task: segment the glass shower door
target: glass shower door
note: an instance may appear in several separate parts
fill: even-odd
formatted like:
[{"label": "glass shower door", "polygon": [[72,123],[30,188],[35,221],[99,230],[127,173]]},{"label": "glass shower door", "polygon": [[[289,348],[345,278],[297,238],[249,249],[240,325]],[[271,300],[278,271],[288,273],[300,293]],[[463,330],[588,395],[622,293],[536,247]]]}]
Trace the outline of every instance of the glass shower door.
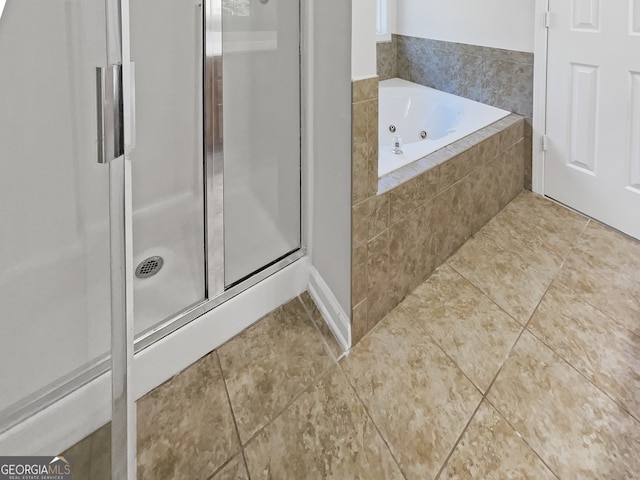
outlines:
[{"label": "glass shower door", "polygon": [[218,95],[223,99],[214,106],[219,110],[223,125],[220,144],[224,162],[224,283],[228,288],[301,247],[300,150],[300,17],[299,0],[222,0],[221,45],[221,71]]},{"label": "glass shower door", "polygon": [[[111,350],[111,318],[124,322],[126,311],[125,270],[126,162],[118,150],[123,142],[112,142],[118,160],[107,164],[98,164],[100,145],[98,130],[97,68],[123,61],[119,2],[100,0],[8,0],[0,18],[0,313],[3,334],[0,340],[0,432],[65,395],[107,368]],[[75,414],[81,419],[95,413],[95,405],[87,405]],[[112,79],[118,83],[116,75],[103,77],[105,88]],[[67,419],[61,418],[59,428],[63,432]],[[104,124],[110,121],[107,113]]]},{"label": "glass shower door", "polygon": [[131,57],[135,64],[136,96],[136,146],[132,153],[133,183],[133,226],[135,314],[135,334],[142,337],[168,320],[206,300],[205,261],[203,129],[202,120],[202,80],[203,8],[201,0],[137,0],[130,3]]}]

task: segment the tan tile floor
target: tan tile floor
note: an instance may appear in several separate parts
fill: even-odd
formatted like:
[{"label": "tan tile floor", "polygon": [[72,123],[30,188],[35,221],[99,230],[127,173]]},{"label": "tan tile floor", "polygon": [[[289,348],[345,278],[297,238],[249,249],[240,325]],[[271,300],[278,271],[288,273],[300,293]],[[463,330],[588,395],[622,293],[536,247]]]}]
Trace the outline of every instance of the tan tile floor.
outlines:
[{"label": "tan tile floor", "polygon": [[[631,479],[640,477],[640,244],[543,198],[523,192],[360,341],[347,355],[341,355],[307,293],[293,300],[139,401],[139,479],[372,479]],[[74,446],[79,457],[89,446]],[[99,450],[94,439],[90,449],[92,456]]]}]

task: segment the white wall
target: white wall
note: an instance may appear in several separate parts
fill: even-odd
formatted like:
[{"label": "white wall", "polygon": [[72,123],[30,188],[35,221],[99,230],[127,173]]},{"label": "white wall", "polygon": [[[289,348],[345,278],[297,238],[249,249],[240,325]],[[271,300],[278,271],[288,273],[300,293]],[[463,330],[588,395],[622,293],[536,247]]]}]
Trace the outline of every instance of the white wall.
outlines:
[{"label": "white wall", "polygon": [[376,58],[376,0],[352,0],[352,24],[351,47],[352,66],[351,69],[352,80],[358,80],[372,77],[377,75]]},{"label": "white wall", "polygon": [[[351,306],[350,275],[351,267],[351,52],[348,47],[351,37],[351,3],[343,0],[324,0],[313,3],[313,58],[312,77],[313,113],[312,117],[313,153],[312,181],[311,256],[312,264],[326,284],[344,312],[348,315]],[[376,75],[374,63],[372,73]]]},{"label": "white wall", "polygon": [[529,52],[533,52],[534,38],[534,0],[398,0],[398,5],[396,34],[498,48]]},{"label": "white wall", "polygon": [[381,35],[377,35],[378,41],[391,41],[391,34],[396,32],[397,28],[397,24],[398,0],[386,0],[387,6],[386,13],[386,17],[387,29],[386,33]]}]

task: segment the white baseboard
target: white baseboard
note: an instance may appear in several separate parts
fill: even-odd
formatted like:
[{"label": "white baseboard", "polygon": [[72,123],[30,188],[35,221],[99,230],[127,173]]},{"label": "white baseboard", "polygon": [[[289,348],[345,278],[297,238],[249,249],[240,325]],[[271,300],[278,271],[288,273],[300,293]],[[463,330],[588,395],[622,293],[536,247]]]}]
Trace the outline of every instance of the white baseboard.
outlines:
[{"label": "white baseboard", "polygon": [[309,267],[309,284],[308,289],[310,295],[316,304],[325,321],[333,333],[345,353],[351,348],[351,326],[350,317],[344,311],[333,293],[317,270],[312,266]]}]

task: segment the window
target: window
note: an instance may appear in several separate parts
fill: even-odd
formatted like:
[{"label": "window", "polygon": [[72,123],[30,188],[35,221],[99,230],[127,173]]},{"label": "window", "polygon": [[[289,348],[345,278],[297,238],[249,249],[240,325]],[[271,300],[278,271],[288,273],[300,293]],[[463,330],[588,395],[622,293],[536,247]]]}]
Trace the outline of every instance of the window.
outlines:
[{"label": "window", "polygon": [[376,34],[378,42],[386,42],[391,41],[391,34],[395,29],[396,7],[396,0],[376,0]]},{"label": "window", "polygon": [[250,10],[250,4],[249,0],[223,0],[222,5],[223,11],[225,16],[233,16],[246,17],[251,15]]},{"label": "window", "polygon": [[387,0],[377,0],[377,7],[376,28],[376,32],[378,36],[382,35],[386,35],[388,33],[387,16]]}]

